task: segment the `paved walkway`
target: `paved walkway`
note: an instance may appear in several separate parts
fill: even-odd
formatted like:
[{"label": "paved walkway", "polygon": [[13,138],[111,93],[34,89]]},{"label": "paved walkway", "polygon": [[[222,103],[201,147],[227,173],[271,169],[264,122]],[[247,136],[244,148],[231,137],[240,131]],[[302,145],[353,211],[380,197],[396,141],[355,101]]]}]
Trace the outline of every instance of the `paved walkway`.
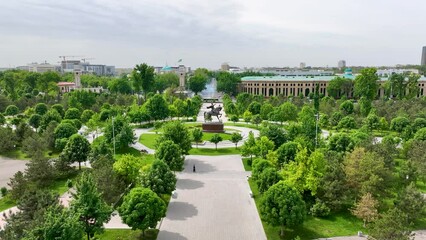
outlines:
[{"label": "paved walkway", "polygon": [[[189,239],[217,240],[218,239],[224,240],[229,239],[261,240],[266,238],[254,201],[249,195],[250,188],[247,181],[247,177],[250,173],[244,171],[240,155],[232,155],[216,157],[208,156],[197,156],[191,155],[186,158],[184,171],[177,174],[178,179],[177,184],[177,197],[171,199],[168,208],[167,215],[163,220],[160,226],[160,230],[157,240],[163,240],[176,239],[180,240]],[[191,172],[194,164],[196,167],[196,173]]]},{"label": "paved walkway", "polygon": [[20,160],[12,159],[0,156],[0,188],[3,187],[8,187],[7,183],[11,180],[9,179],[12,178],[16,172],[20,171],[24,172],[26,168],[26,164],[29,161],[25,160]]}]

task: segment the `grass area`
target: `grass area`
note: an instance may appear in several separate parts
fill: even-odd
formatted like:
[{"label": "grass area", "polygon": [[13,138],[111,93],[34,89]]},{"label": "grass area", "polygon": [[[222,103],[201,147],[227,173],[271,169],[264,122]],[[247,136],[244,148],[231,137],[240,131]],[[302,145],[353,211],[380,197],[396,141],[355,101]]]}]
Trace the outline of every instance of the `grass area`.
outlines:
[{"label": "grass area", "polygon": [[419,191],[422,191],[420,192],[426,193],[426,183],[425,183],[421,181],[417,181],[416,185]]},{"label": "grass area", "polygon": [[140,137],[139,142],[149,148],[154,149],[155,149],[156,142],[157,138],[161,135],[157,134],[142,134]]},{"label": "grass area", "polygon": [[251,171],[252,169],[251,163],[249,166],[249,164],[250,158],[242,158],[243,164],[245,171]]},{"label": "grass area", "polygon": [[104,233],[94,236],[98,238],[96,239],[109,240],[154,240],[156,239],[158,234],[158,230],[156,229],[150,229],[145,231],[145,237],[142,237],[142,231],[138,230],[124,229],[105,229]]},{"label": "grass area", "polygon": [[6,196],[0,199],[0,211],[3,211],[16,205],[16,202],[8,197],[10,196],[8,195],[6,195]]},{"label": "grass area", "polygon": [[118,149],[116,151],[116,156],[114,157],[118,158],[125,154],[129,154],[135,156],[135,157],[139,157],[142,156],[142,153],[136,149],[132,147],[128,146],[120,149]]},{"label": "grass area", "polygon": [[5,152],[1,154],[2,156],[7,157],[13,159],[26,160],[30,160],[30,158],[24,153],[23,153],[21,149],[18,148],[11,151]]},{"label": "grass area", "polygon": [[[203,132],[203,137],[201,138],[205,141],[210,141],[210,140],[216,133],[207,132]],[[218,133],[222,138],[224,140],[231,140],[231,137],[232,135],[228,133]]]},{"label": "grass area", "polygon": [[253,124],[239,123],[225,123],[225,126],[232,126],[243,127],[250,128],[258,130],[260,130],[260,124],[257,126]]},{"label": "grass area", "polygon": [[210,156],[227,155],[240,154],[240,150],[233,147],[231,148],[218,148],[217,150],[213,149],[205,148],[192,148],[189,152],[190,155],[206,155]]},{"label": "grass area", "polygon": [[[340,212],[326,218],[320,218],[309,216],[307,216],[303,224],[292,229],[286,229],[284,238],[279,237],[280,227],[275,227],[268,224],[263,221],[262,222],[266,236],[270,240],[293,239],[298,236],[302,239],[309,239],[324,238],[336,236],[343,236],[356,235],[358,231],[366,232],[366,229],[362,225],[362,221],[353,216],[348,212]],[[251,178],[248,182],[253,193],[257,208],[259,209],[259,207],[261,196],[255,183]]]},{"label": "grass area", "polygon": [[[0,155],[6,157],[13,159],[22,160],[30,160],[31,158],[32,157],[28,157],[21,149],[22,148],[17,148],[11,151],[5,152],[1,154]],[[59,156],[59,153],[55,152],[54,152],[49,155],[49,152],[51,151],[45,151],[44,154],[45,157],[50,158],[55,158]]]}]

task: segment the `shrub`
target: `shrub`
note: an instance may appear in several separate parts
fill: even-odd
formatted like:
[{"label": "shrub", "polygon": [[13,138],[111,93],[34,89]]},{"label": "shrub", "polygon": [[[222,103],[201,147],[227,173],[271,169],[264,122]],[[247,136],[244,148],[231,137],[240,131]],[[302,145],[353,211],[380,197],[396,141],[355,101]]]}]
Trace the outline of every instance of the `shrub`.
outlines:
[{"label": "shrub", "polygon": [[5,197],[7,195],[8,191],[6,187],[2,187],[0,190],[2,198],[3,197]]},{"label": "shrub", "polygon": [[17,106],[15,105],[10,105],[6,108],[5,113],[6,114],[4,115],[11,116],[15,115],[19,113],[19,110]]},{"label": "shrub", "polygon": [[330,208],[323,202],[319,200],[317,200],[315,204],[311,207],[310,212],[311,215],[317,217],[324,217],[329,216],[330,212]]},{"label": "shrub", "polygon": [[55,142],[55,149],[59,150],[57,151],[62,151],[65,147],[68,141],[68,139],[66,138],[62,138],[60,139],[56,139]]}]

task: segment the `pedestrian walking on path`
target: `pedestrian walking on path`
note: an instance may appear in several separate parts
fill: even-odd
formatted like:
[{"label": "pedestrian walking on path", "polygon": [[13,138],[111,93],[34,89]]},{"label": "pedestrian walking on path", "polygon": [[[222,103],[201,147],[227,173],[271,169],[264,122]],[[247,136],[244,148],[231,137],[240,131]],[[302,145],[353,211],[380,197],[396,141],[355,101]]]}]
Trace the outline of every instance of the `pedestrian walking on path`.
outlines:
[{"label": "pedestrian walking on path", "polygon": [[196,172],[196,168],[194,163],[193,168],[193,172],[195,173]]}]

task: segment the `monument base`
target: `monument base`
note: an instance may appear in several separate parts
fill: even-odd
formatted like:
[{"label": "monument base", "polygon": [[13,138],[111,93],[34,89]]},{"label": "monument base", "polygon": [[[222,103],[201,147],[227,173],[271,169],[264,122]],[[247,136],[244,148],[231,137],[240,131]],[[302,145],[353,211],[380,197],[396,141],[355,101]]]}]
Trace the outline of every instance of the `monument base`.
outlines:
[{"label": "monument base", "polygon": [[224,129],[224,124],[221,122],[209,122],[207,123],[203,123],[202,126],[203,132],[223,133],[225,132]]}]

